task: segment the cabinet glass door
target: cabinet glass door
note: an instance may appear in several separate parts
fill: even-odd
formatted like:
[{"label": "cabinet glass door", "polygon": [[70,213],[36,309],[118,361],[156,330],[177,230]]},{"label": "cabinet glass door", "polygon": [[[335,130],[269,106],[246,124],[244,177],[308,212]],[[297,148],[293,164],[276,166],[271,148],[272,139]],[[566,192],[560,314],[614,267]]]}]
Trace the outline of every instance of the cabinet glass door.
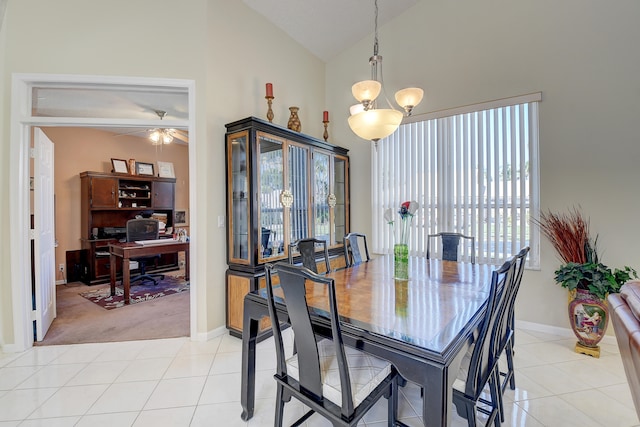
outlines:
[{"label": "cabinet glass door", "polygon": [[330,209],[329,205],[330,183],[330,155],[318,151],[314,151],[313,158],[313,167],[314,175],[313,196],[314,202],[313,211],[314,231],[316,239],[327,241],[328,246],[332,243],[330,237]]},{"label": "cabinet glass door", "polygon": [[346,201],[348,198],[346,193],[348,188],[347,183],[347,177],[348,175],[346,158],[335,156],[333,160],[333,176],[334,180],[333,185],[333,193],[335,197],[335,205],[333,209],[333,231],[332,235],[333,237],[331,244],[342,244],[346,233],[347,213]]},{"label": "cabinet glass door", "polygon": [[272,258],[276,258],[284,255],[284,207],[281,201],[281,197],[284,189],[284,155],[283,151],[284,141],[268,134],[258,133],[257,137],[258,143],[258,164],[260,168],[258,178],[259,198],[258,202],[259,206],[258,231],[259,238],[258,257],[260,262],[267,261]]},{"label": "cabinet glass door", "polygon": [[248,132],[243,132],[228,136],[228,163],[230,166],[228,170],[228,180],[230,184],[229,199],[229,207],[228,218],[230,225],[229,248],[231,249],[230,258],[231,262],[249,263],[250,244],[249,233],[249,207],[247,158],[248,148]]},{"label": "cabinet glass door", "polygon": [[292,204],[289,210],[289,244],[309,236],[310,202],[309,165],[309,148],[303,147],[289,143],[288,148],[288,178],[287,187],[292,196]]}]

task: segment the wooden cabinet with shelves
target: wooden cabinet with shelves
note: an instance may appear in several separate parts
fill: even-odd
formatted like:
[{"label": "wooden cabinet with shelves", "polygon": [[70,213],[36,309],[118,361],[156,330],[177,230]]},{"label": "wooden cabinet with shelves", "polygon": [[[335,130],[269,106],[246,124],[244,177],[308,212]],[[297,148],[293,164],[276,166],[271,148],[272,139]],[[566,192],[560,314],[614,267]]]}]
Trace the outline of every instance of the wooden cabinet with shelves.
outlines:
[{"label": "wooden cabinet with shelves", "polygon": [[289,244],[303,238],[313,237],[327,241],[333,267],[344,266],[343,253],[343,237],[349,230],[349,165],[348,150],[304,134],[281,127],[253,117],[226,124],[227,222],[227,327],[233,335],[242,333],[242,302],[247,292],[257,289],[264,274],[264,263],[288,259]]},{"label": "wooden cabinet with shelves", "polygon": [[[81,185],[81,236],[82,248],[86,253],[86,271],[84,275],[86,283],[91,284],[103,283],[109,280],[109,267],[108,245],[126,237],[126,222],[138,215],[146,216],[154,214],[159,214],[167,218],[165,226],[173,226],[175,205],[175,179],[92,172],[80,173]],[[148,269],[160,271],[178,268],[178,259],[176,254],[161,255],[157,264]],[[118,272],[122,269],[118,265]]]}]

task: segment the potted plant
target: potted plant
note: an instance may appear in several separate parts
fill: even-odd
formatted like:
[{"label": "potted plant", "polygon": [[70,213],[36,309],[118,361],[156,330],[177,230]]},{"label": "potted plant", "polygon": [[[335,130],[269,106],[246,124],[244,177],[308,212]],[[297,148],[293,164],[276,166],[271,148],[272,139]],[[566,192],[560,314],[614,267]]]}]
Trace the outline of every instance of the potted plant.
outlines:
[{"label": "potted plant", "polygon": [[609,315],[606,297],[609,293],[617,293],[622,285],[632,278],[638,277],[635,269],[625,266],[621,269],[612,269],[600,261],[597,248],[598,237],[591,238],[588,220],[584,218],[580,210],[574,208],[567,213],[559,214],[549,212],[541,214],[537,222],[543,235],[549,240],[564,263],[555,272],[556,282],[569,290],[569,316],[572,329],[578,340],[576,351],[599,356],[598,344],[606,332]]}]

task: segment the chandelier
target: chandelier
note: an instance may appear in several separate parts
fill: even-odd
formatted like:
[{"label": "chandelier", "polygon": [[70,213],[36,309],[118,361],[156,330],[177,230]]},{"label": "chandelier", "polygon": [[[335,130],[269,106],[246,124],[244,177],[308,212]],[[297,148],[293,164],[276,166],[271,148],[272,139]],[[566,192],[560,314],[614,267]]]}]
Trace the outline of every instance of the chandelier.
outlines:
[{"label": "chandelier", "polygon": [[[154,145],[170,144],[174,139],[173,134],[175,131],[174,129],[166,128],[165,129],[159,128],[154,129],[150,130],[149,138],[152,142],[153,146]],[[154,110],[161,120],[165,117],[167,111],[158,110]]]},{"label": "chandelier", "polygon": [[[369,60],[371,68],[371,80],[360,81],[352,86],[352,93],[359,103],[351,107],[348,123],[352,131],[361,138],[373,141],[377,148],[377,141],[390,135],[399,127],[403,118],[403,113],[395,109],[389,101],[383,86],[382,57],[378,53],[378,2],[375,0],[375,23],[373,56]],[[423,90],[419,88],[405,88],[395,93],[395,99],[399,106],[403,108],[406,116],[411,115],[412,109],[421,102],[423,95]],[[389,108],[378,108],[377,99],[382,91]]]}]

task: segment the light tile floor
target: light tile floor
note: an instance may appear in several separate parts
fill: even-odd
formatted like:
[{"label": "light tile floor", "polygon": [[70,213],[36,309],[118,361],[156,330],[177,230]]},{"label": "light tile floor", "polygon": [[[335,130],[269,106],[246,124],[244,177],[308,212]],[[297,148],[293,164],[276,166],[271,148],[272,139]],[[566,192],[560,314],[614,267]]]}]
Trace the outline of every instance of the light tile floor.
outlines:
[{"label": "light tile floor", "polygon": [[[128,342],[35,347],[20,354],[0,354],[0,427],[142,426],[273,426],[275,387],[272,377],[275,361],[272,339],[258,344],[255,416],[247,423],[240,419],[241,408],[239,403],[241,347],[239,339],[225,335],[206,342],[193,342],[186,338]],[[590,427],[600,426],[615,427],[640,426],[629,391],[617,346],[603,343],[601,357],[597,359],[573,352],[574,339],[520,329],[516,335],[516,371],[517,389],[506,393],[506,426]],[[402,421],[411,426],[421,426],[421,400],[419,388],[409,384],[402,389],[399,410]],[[362,421],[363,426],[385,426],[386,402],[382,401]],[[303,406],[293,400],[285,408],[285,417],[290,421],[303,414]],[[329,426],[321,417],[313,415],[305,426]],[[465,426],[466,422],[454,414],[452,426]]]}]

